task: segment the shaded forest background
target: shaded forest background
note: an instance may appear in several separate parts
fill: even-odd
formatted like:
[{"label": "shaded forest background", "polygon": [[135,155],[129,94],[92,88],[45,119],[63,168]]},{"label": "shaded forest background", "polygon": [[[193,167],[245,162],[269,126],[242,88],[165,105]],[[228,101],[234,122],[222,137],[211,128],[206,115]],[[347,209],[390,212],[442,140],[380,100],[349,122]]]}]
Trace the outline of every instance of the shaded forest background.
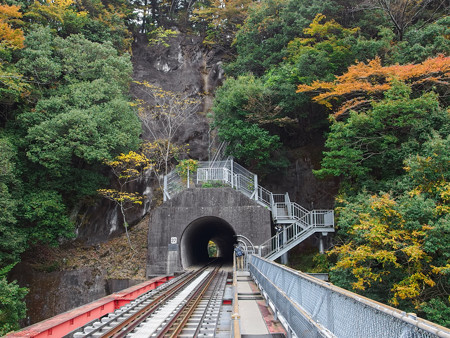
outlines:
[{"label": "shaded forest background", "polygon": [[130,56],[133,36],[146,33],[150,44],[166,46],[179,32],[202,37],[204,46],[223,51],[226,80],[217,91],[211,114],[218,137],[228,143],[227,152],[261,176],[283,171],[288,165],[292,150],[324,139],[325,150],[315,173],[318,178],[336,177],[341,185],[336,199],[337,233],[333,247],[326,256],[315,256],[318,268],[331,269],[330,280],[338,285],[450,327],[450,205],[450,127],[449,123],[450,33],[449,1],[375,0],[358,1],[308,0],[151,1],[93,0],[5,0],[0,6],[0,211],[0,335],[16,328],[25,313],[23,298],[27,291],[5,277],[27,249],[40,245],[56,246],[75,236],[72,213],[80,203],[93,203],[100,198],[99,189],[108,187],[112,171],[117,170],[120,188],[102,194],[117,202],[120,208],[140,201],[121,188],[150,169],[156,177],[186,155],[186,145],[173,143],[173,135],[158,133],[162,122],[152,126],[155,136],[147,143],[142,140],[143,127],[154,122],[155,114],[168,117],[163,107],[176,108],[181,120],[198,108],[198,100],[141,84],[157,104],[147,107],[130,97],[132,67]]}]

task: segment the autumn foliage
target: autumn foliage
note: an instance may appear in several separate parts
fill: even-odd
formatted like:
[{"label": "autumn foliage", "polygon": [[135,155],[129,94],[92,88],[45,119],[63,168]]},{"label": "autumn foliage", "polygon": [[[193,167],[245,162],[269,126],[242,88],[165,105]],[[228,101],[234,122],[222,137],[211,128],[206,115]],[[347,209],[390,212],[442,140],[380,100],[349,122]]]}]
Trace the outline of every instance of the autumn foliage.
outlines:
[{"label": "autumn foliage", "polygon": [[297,93],[308,93],[313,96],[313,100],[335,111],[334,117],[338,117],[353,109],[356,110],[366,105],[373,100],[382,97],[382,94],[391,88],[394,79],[399,80],[408,84],[415,88],[421,88],[434,86],[439,87],[448,87],[450,84],[450,57],[440,55],[434,58],[431,58],[419,64],[415,64],[382,66],[380,57],[366,63],[360,62],[355,65],[349,67],[348,71],[331,82],[315,81],[310,85],[298,85]]},{"label": "autumn foliage", "polygon": [[0,49],[8,48],[15,49],[19,49],[24,47],[24,42],[25,38],[22,30],[18,28],[13,28],[12,24],[22,22],[19,20],[22,16],[22,13],[19,12],[20,8],[19,6],[0,5]]},{"label": "autumn foliage", "polygon": [[431,261],[431,257],[422,249],[426,232],[431,227],[424,225],[418,229],[408,229],[404,215],[398,211],[397,202],[388,194],[380,195],[371,196],[369,212],[359,214],[359,221],[353,226],[349,232],[355,239],[330,251],[330,254],[338,254],[340,258],[333,269],[349,269],[356,279],[352,286],[356,290],[364,290],[375,282],[381,283],[385,277],[391,274],[391,270],[402,270],[403,279],[394,284],[392,288],[393,296],[390,300],[394,305],[398,305],[400,299],[412,299],[418,305],[420,292],[426,285],[435,286],[432,276],[432,272],[427,263]]}]

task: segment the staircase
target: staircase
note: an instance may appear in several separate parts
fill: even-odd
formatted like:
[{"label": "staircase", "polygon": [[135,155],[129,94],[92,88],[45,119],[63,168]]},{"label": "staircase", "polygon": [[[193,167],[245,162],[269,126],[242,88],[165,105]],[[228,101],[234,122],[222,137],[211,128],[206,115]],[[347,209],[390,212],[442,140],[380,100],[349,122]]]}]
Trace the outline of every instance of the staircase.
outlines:
[{"label": "staircase", "polygon": [[275,260],[312,235],[318,233],[325,235],[330,232],[334,232],[334,210],[314,210],[310,211],[291,201],[288,194],[275,194],[258,185],[258,180],[257,176],[235,162],[231,157],[224,161],[208,161],[200,162],[196,173],[191,173],[186,183],[179,177],[176,172],[172,172],[164,177],[164,201],[171,198],[192,184],[197,186],[206,183],[225,185],[235,189],[264,207],[268,208],[272,213],[272,217],[277,229],[277,234],[259,246],[259,254],[269,260]]}]

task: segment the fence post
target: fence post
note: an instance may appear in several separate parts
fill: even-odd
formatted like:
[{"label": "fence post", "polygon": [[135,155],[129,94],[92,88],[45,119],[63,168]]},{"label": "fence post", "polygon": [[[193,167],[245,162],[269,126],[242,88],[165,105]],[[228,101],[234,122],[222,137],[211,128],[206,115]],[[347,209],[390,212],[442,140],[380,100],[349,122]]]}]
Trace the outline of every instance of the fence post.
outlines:
[{"label": "fence post", "polygon": [[190,171],[188,167],[187,172],[187,188],[190,188],[190,181],[189,183],[190,179]]},{"label": "fence post", "polygon": [[258,200],[258,178],[256,174],[254,176],[254,199],[257,200]]},{"label": "fence post", "polygon": [[230,163],[231,177],[231,187],[234,188],[234,167],[233,165],[234,161],[232,158]]},{"label": "fence post", "polygon": [[291,206],[292,206],[289,196],[288,192],[286,192],[285,195],[285,203],[287,211],[287,214],[291,219],[292,215],[292,210]]},{"label": "fence post", "polygon": [[167,182],[167,175],[164,175],[164,185],[163,200],[164,202],[167,201],[168,192],[167,191],[168,187],[166,186],[168,185]]}]

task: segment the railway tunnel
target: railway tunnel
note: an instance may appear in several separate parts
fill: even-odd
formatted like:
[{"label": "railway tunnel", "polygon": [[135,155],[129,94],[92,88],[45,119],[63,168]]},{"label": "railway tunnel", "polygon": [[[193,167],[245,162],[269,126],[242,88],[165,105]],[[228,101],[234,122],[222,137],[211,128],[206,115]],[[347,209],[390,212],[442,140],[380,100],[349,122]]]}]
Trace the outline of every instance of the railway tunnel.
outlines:
[{"label": "railway tunnel", "polygon": [[233,246],[236,241],[236,235],[242,235],[248,238],[253,244],[258,245],[270,238],[271,232],[271,218],[269,210],[232,188],[224,187],[222,188],[192,188],[184,190],[161,205],[151,213],[149,224],[147,264],[147,277],[176,274],[192,266],[199,265],[206,262],[210,259],[208,253],[208,241],[214,242],[218,251],[218,255],[231,263]]},{"label": "railway tunnel", "polygon": [[217,257],[220,257],[226,263],[232,263],[233,245],[236,241],[236,234],[232,226],[222,219],[214,216],[206,216],[195,220],[186,227],[182,235],[180,243],[182,266],[185,268],[192,266],[202,265],[210,260],[208,249],[208,245],[211,240],[214,243],[217,250]]}]

